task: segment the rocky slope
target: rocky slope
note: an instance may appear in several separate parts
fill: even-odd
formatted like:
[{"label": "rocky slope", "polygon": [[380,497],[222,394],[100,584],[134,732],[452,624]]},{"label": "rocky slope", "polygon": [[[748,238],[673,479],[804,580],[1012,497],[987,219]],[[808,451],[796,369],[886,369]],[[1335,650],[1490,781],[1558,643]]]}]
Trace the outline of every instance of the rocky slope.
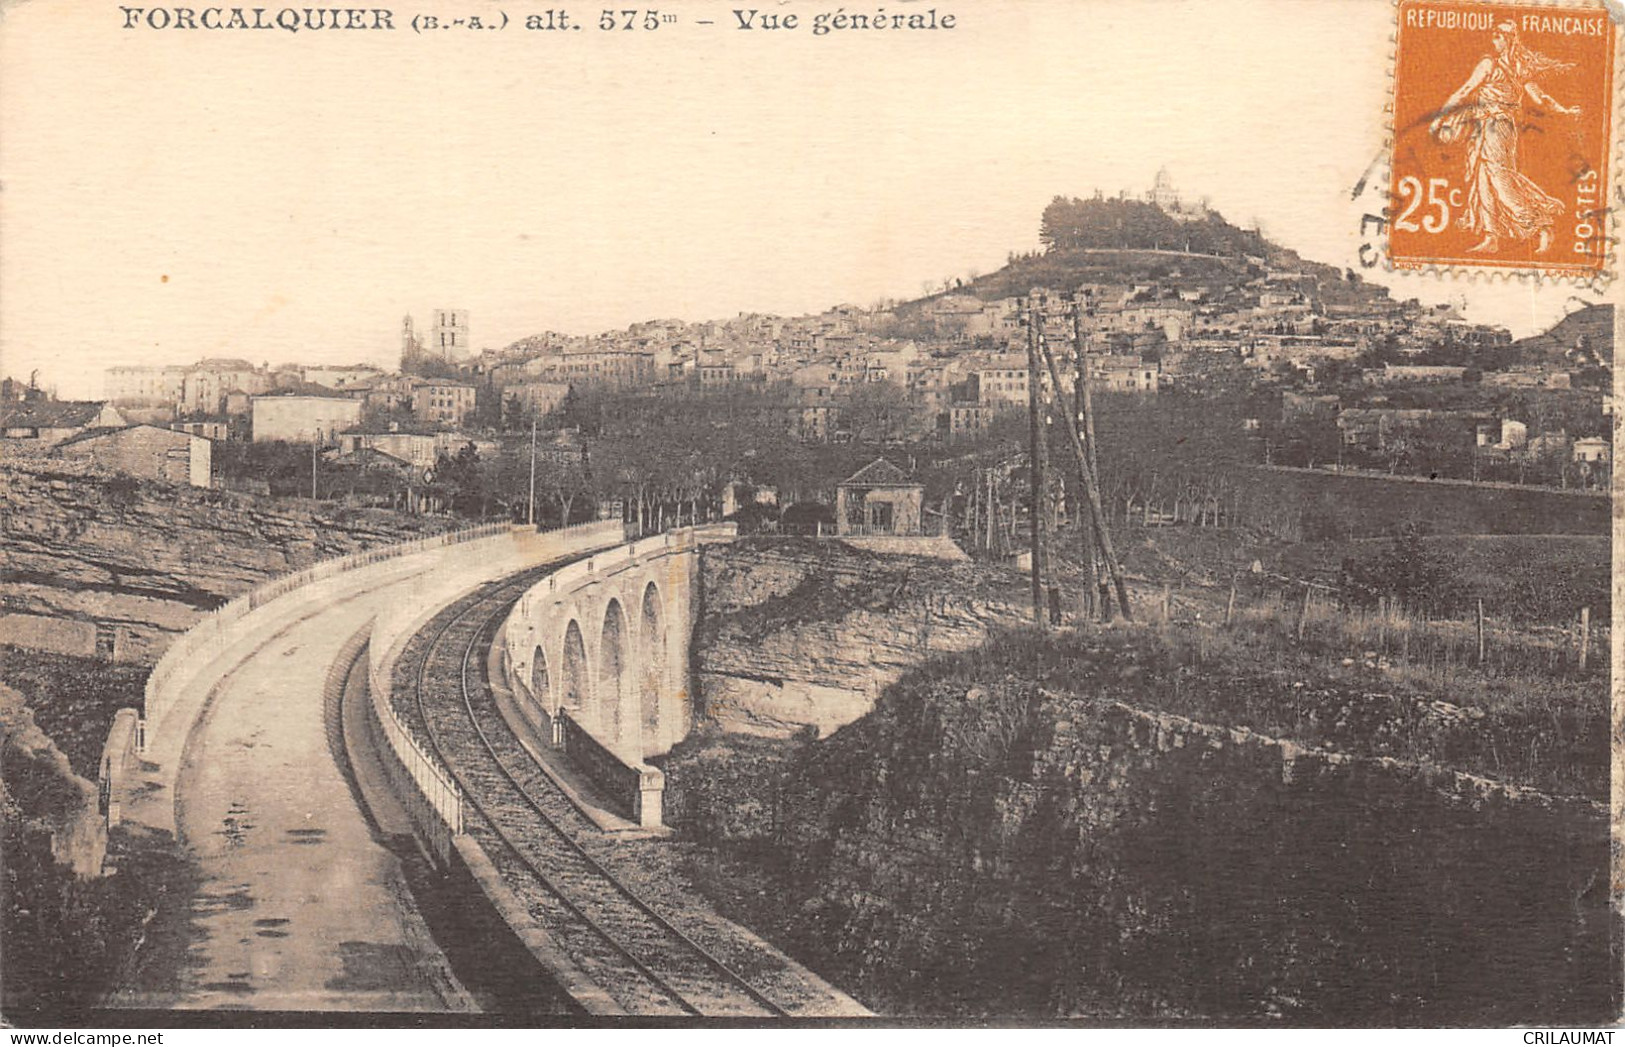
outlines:
[{"label": "rocky slope", "polygon": [[[869,714],[827,737],[743,737],[710,725],[666,758],[668,818],[692,844],[693,876],[746,921],[882,1013],[970,1018],[1237,1021],[1332,1025],[1592,1023],[1617,1014],[1606,800],[1606,686],[1585,709],[1459,708],[1435,694],[1367,693],[1373,680],[1296,657],[1276,668],[1239,647],[1194,666],[1168,657],[1162,632],[1137,628],[1071,636],[1000,632],[974,651],[930,659],[885,690]],[[1514,751],[1539,745],[1588,773],[1559,773]]]},{"label": "rocky slope", "polygon": [[11,462],[0,465],[0,628],[15,645],[66,654],[144,663],[155,661],[174,634],[185,630],[201,614],[265,579],[329,558],[442,530],[451,525],[445,518],[421,517],[156,484],[89,473],[69,462]]},{"label": "rocky slope", "polygon": [[18,692],[0,683],[0,865],[0,942],[4,942],[5,976],[0,981],[0,1007],[9,1019],[23,1026],[86,1021],[87,1009],[97,1003],[117,970],[147,937],[149,922],[159,907],[189,905],[191,872],[171,837],[128,825],[105,830],[95,783],[70,767],[68,759],[39,726]]},{"label": "rocky slope", "polygon": [[871,553],[836,542],[807,539],[756,539],[705,549],[702,564],[702,612],[693,643],[703,717],[727,731],[782,737],[808,726],[826,734],[868,713],[880,691],[930,655],[972,649],[985,640],[991,627],[1018,622],[1025,613],[1019,577],[1005,569],[959,561]]},{"label": "rocky slope", "polygon": [[1332,1025],[1600,1020],[1614,1008],[1610,960],[1606,813],[1600,804],[1543,796],[1432,768],[1311,749],[1283,740],[1077,695],[1054,695],[1021,683],[970,688],[939,680],[811,753],[782,793],[774,839],[782,848],[787,899],[807,946],[875,997],[928,1013],[1279,1020]]},{"label": "rocky slope", "polygon": [[1058,692],[1022,678],[1017,660],[979,652],[933,663],[890,688],[870,715],[824,740],[695,735],[666,764],[670,817],[697,846],[694,881],[710,884],[745,919],[880,1012],[987,1018],[1189,1019],[1319,1024],[1587,1023],[1615,1014],[1605,803],[1551,796],[1440,766],[1315,746],[1155,709],[1156,696],[1142,692],[1140,708],[1097,691]]},{"label": "rocky slope", "polygon": [[66,757],[35,722],[20,693],[0,683],[0,760],[6,771],[0,779],[0,804],[8,821],[15,821],[29,830],[46,835],[53,858],[81,877],[99,876],[106,847],[106,832],[99,812],[97,785],[75,773]]}]

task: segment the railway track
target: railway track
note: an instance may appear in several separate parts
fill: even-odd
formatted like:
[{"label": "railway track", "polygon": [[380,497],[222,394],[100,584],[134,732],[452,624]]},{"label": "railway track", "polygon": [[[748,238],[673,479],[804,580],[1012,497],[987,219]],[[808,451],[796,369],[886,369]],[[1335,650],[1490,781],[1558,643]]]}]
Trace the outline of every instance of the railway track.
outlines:
[{"label": "railway track", "polygon": [[786,1010],[662,915],[584,848],[575,835],[595,829],[523,748],[502,719],[484,675],[484,653],[500,619],[541,572],[486,586],[450,607],[430,623],[416,673],[414,710],[434,754],[457,780],[465,796],[465,829],[485,850],[507,884],[583,971],[631,1015],[755,1017],[786,1016]]}]

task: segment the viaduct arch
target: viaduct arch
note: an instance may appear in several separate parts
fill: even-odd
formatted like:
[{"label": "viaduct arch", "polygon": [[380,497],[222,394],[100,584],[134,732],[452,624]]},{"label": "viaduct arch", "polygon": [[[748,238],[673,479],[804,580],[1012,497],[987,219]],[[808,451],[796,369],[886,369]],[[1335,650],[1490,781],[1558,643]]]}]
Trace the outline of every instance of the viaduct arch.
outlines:
[{"label": "viaduct arch", "polygon": [[618,782],[601,782],[613,793],[626,781],[641,780],[646,795],[651,777],[660,775],[645,762],[670,750],[691,731],[694,714],[688,661],[701,545],[733,540],[737,529],[727,524],[691,528],[647,538],[599,553],[542,579],[522,596],[508,618],[502,635],[509,683],[523,712],[543,736],[565,745],[568,731],[584,732],[607,759],[585,765],[593,777],[614,776]]}]

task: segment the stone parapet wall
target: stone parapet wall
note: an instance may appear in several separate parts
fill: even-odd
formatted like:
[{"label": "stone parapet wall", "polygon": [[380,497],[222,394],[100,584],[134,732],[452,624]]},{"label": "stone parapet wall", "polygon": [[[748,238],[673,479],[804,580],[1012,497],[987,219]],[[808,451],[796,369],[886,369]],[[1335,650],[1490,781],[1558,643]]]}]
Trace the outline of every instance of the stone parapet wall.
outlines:
[{"label": "stone parapet wall", "polygon": [[6,767],[5,798],[11,816],[17,817],[22,833],[40,832],[48,834],[50,854],[56,863],[69,868],[80,878],[93,878],[102,874],[107,842],[106,826],[99,811],[98,786],[75,773],[67,758],[45,732],[39,728],[20,694],[0,683],[0,763]]},{"label": "stone parapet wall", "polygon": [[211,692],[232,669],[277,631],[350,594],[368,591],[405,578],[490,560],[493,552],[516,543],[509,524],[486,526],[346,558],[277,580],[246,594],[230,609],[200,625],[167,652],[161,678],[148,680],[140,750],[143,782],[125,816],[162,831],[174,831],[173,792],[189,732],[210,701]]},{"label": "stone parapet wall", "polygon": [[604,790],[618,808],[618,812],[645,828],[659,827],[662,823],[662,805],[665,780],[662,771],[639,762],[630,762],[605,747],[586,729],[572,720],[567,711],[560,710],[556,721],[561,745],[569,753],[572,763],[584,770],[592,781]]},{"label": "stone parapet wall", "polygon": [[261,584],[212,612],[169,647],[149,676],[142,709],[144,733],[150,735],[159,729],[179,689],[178,685],[235,641],[260,629],[263,624],[251,614],[281,597],[313,584],[367,567],[445,547],[509,534],[509,523],[484,525],[325,561],[314,566]]},{"label": "stone parapet wall", "polygon": [[463,831],[463,797],[454,775],[434,753],[427,739],[418,738],[397,711],[397,704],[411,699],[393,692],[394,671],[408,643],[448,606],[484,584],[555,559],[624,541],[624,527],[618,522],[597,522],[541,533],[517,531],[513,542],[480,549],[480,554],[450,571],[442,571],[374,621],[368,651],[369,706],[375,728],[385,743],[380,750],[397,795],[412,816],[421,840],[443,864],[450,861],[456,839]]},{"label": "stone parapet wall", "polygon": [[99,777],[101,807],[108,829],[117,826],[122,819],[123,810],[135,785],[134,774],[139,756],[140,727],[139,716],[135,709],[123,708],[116,713],[103,748]]}]

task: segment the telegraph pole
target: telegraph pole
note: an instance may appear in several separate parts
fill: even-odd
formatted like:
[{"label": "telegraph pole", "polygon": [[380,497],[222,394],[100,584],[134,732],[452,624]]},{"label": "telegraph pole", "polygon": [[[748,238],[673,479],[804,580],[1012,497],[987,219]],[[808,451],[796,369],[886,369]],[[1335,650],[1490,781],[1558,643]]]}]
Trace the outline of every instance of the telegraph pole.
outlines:
[{"label": "telegraph pole", "polygon": [[[1039,455],[1042,468],[1041,503],[1043,510],[1040,535],[1043,549],[1045,598],[1050,624],[1059,627],[1062,622],[1059,586],[1056,579],[1055,566],[1056,494],[1050,474],[1049,449],[1049,435],[1054,419],[1052,413],[1061,409],[1059,380],[1046,390],[1042,368],[1039,375],[1040,391],[1040,434]],[[1040,297],[1037,339],[1040,361],[1050,356],[1045,328],[1048,295]]]},{"label": "telegraph pole", "polygon": [[984,517],[985,546],[991,556],[994,548],[995,529],[1001,520],[995,488],[994,466],[990,465],[987,471],[986,480],[986,493]]},{"label": "telegraph pole", "polygon": [[1045,575],[1046,564],[1043,520],[1046,446],[1040,393],[1039,338],[1038,326],[1041,322],[1037,296],[1030,291],[1027,302],[1030,435],[1029,455],[1030,495],[1031,586],[1034,621],[1042,627],[1047,621]]},{"label": "telegraph pole", "polygon": [[[1097,463],[1091,461],[1082,441],[1078,425],[1069,413],[1063,416],[1066,422],[1065,429],[1082,476],[1092,518],[1105,570],[1115,588],[1118,606],[1125,620],[1133,620],[1123,573],[1112,541],[1099,488]],[[1059,375],[1053,358],[1046,349],[1044,353],[1044,362],[1053,381],[1059,386]]]},{"label": "telegraph pole", "polygon": [[[1085,576],[1081,605],[1081,611],[1086,618],[1092,618],[1109,606],[1109,602],[1100,591],[1100,580],[1093,524],[1085,507],[1087,495],[1083,488],[1085,482],[1080,469],[1078,486],[1079,504],[1076,510],[1079,526],[1080,550]],[[1086,454],[1092,456],[1094,452],[1094,438],[1086,359],[1086,348],[1082,325],[1082,302],[1074,298],[1071,311],[1075,367],[1073,408],[1075,420],[1084,425],[1083,441]]]},{"label": "telegraph pole", "polygon": [[320,439],[320,433],[318,430],[312,439],[311,478],[311,496],[312,500],[317,500],[317,473],[318,447]]},{"label": "telegraph pole", "polygon": [[530,448],[529,491],[527,506],[527,526],[534,526],[535,487],[536,471],[536,446],[537,422],[533,415]]}]

